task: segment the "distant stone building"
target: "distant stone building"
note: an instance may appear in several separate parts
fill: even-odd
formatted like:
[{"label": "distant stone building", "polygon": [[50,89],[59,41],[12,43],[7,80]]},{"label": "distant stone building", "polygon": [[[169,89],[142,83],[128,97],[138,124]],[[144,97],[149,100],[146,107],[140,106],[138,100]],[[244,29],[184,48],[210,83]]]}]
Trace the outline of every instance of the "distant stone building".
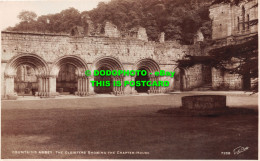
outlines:
[{"label": "distant stone building", "polygon": [[[120,33],[114,25],[110,23],[106,23],[104,31],[106,33],[96,36],[90,36],[84,35],[84,28],[76,27],[73,28],[70,35],[29,33],[2,31],[2,75],[2,97],[16,93],[23,92],[23,90],[35,88],[37,96],[41,96],[46,97],[58,95],[60,93],[71,93],[81,96],[86,96],[90,94],[100,93],[125,94],[132,94],[142,92],[153,93],[157,93],[180,90],[180,83],[176,83],[181,80],[176,77],[181,77],[177,71],[175,77],[155,77],[153,72],[162,70],[169,71],[175,71],[177,66],[175,61],[182,58],[190,50],[190,46],[183,46],[176,42],[166,42],[162,43],[148,42],[146,32],[144,28],[138,29],[135,36],[130,38],[121,38]],[[102,80],[131,81],[143,79],[152,81],[165,80],[170,82],[169,87],[148,87],[144,89],[140,89],[137,87],[124,86],[118,87],[93,87],[90,82],[92,80]],[[129,76],[123,77],[111,77],[107,78],[103,77],[85,77],[85,70],[100,70],[136,70],[141,69],[153,74],[143,78],[133,77]],[[22,66],[30,67],[34,74],[34,80],[32,77],[30,81],[23,79],[18,80],[18,77],[23,77],[17,72]],[[191,88],[196,85],[186,83],[187,85],[181,87],[182,89]],[[23,76],[29,77],[26,73],[27,71],[23,71]]]},{"label": "distant stone building", "polygon": [[[112,22],[106,22],[102,29],[102,25],[98,24],[98,28],[95,32],[94,26],[87,15],[84,16],[85,27],[73,27],[70,34],[54,34],[32,33],[14,32],[2,31],[1,37],[2,43],[2,49],[1,66],[2,64],[1,85],[2,97],[18,93],[24,92],[25,89],[29,90],[34,89],[37,96],[47,97],[57,95],[62,93],[75,94],[81,96],[86,96],[90,94],[97,94],[106,93],[118,95],[122,94],[151,93],[162,93],[172,91],[178,91],[198,89],[207,86],[216,90],[223,83],[228,84],[229,89],[242,90],[242,78],[238,75],[224,73],[209,66],[198,64],[188,68],[181,68],[177,66],[177,60],[185,60],[187,55],[196,57],[207,56],[207,50],[200,43],[204,39],[202,34],[199,30],[194,45],[182,45],[175,41],[164,41],[164,33],[158,35],[160,42],[152,42],[148,40],[145,28],[141,27],[137,27],[129,31],[128,36],[123,35]],[[242,40],[253,35],[257,34],[257,26],[249,26],[247,21],[257,20],[257,7],[252,7],[258,2],[254,1],[240,3],[238,6],[230,4],[215,4],[210,7],[210,15],[212,19],[213,31],[212,39],[218,44],[214,48]],[[110,87],[93,87],[90,82],[94,80],[125,81],[146,80],[155,81],[162,80],[166,80],[170,82],[169,87],[132,87],[128,86]],[[146,70],[150,74],[146,77],[133,77],[129,76],[123,77],[85,77],[85,70],[89,70],[93,73],[94,70]],[[175,71],[174,78],[168,77],[155,77],[153,72],[162,70],[169,71]]]},{"label": "distant stone building", "polygon": [[[235,5],[235,0],[230,3],[224,3],[224,2],[217,4],[213,4],[210,8],[210,16],[212,20],[212,38],[215,42],[215,45],[210,48],[215,48],[237,44],[239,44],[248,41],[252,37],[258,34],[258,4],[257,0],[244,0]],[[252,81],[249,77],[236,74],[233,74],[212,68],[212,85],[213,89],[223,89],[246,90],[250,90],[250,85]]]}]

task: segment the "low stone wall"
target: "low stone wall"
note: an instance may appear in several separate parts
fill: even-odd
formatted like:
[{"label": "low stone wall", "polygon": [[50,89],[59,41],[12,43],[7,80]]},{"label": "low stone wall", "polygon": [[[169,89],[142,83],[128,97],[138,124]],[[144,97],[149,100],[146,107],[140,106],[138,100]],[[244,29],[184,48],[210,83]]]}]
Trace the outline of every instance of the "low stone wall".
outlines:
[{"label": "low stone wall", "polygon": [[199,110],[212,109],[221,109],[226,108],[226,96],[222,95],[196,95],[194,96],[188,96],[182,97],[182,109],[195,109]]},{"label": "low stone wall", "polygon": [[243,85],[242,76],[238,74],[229,74],[228,72],[224,72],[218,69],[213,68],[212,71],[212,88],[215,90],[241,90],[243,89]]}]

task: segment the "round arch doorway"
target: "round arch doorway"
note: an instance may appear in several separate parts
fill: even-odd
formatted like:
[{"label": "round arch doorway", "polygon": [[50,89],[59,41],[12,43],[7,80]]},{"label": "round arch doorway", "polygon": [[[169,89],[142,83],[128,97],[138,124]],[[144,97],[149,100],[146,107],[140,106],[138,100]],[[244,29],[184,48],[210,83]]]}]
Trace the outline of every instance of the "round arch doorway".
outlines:
[{"label": "round arch doorway", "polygon": [[35,95],[35,94],[38,90],[38,85],[37,78],[35,70],[32,66],[28,65],[27,65],[21,64],[23,65],[18,66],[16,73],[16,77],[14,79],[14,91],[19,95],[27,96],[31,95]]},{"label": "round arch doorway", "polygon": [[[135,86],[135,90],[139,93],[148,93],[148,92],[150,88],[151,87],[144,85],[146,86]],[[143,75],[136,76],[135,81],[149,81],[150,80],[148,74],[145,76],[141,76]],[[137,70],[144,70],[148,73],[146,69],[144,68],[140,68]]]},{"label": "round arch doorway", "polygon": [[60,94],[64,95],[75,94],[75,93],[77,90],[77,82],[76,71],[76,67],[73,65],[68,63],[63,65],[62,65],[59,72],[58,76],[56,80],[56,89]]},{"label": "round arch doorway", "polygon": [[[100,84],[101,85],[97,85],[97,83],[95,83],[94,90],[95,93],[100,94],[111,94],[113,91],[113,83],[112,85],[113,81],[112,83],[113,80],[111,76],[101,76],[99,75],[94,77],[94,81],[98,81]],[[105,70],[103,71],[110,70],[108,67],[102,66],[98,68],[98,71]],[[109,81],[110,85],[108,86],[106,86],[106,82]]]}]

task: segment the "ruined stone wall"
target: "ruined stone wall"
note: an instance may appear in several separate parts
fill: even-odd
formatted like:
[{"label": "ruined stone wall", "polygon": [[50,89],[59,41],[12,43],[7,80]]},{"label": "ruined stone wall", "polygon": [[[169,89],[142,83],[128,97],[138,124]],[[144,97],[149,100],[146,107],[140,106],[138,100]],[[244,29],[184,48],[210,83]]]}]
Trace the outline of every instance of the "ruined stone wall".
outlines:
[{"label": "ruined stone wall", "polygon": [[185,71],[185,80],[184,89],[189,90],[193,89],[194,88],[202,86],[204,82],[203,82],[202,65],[200,64],[198,64],[191,67]]},{"label": "ruined stone wall", "polygon": [[116,28],[118,27],[113,24],[109,22],[106,22],[104,30],[105,30],[105,36],[112,37],[120,37],[121,36],[120,31]]},{"label": "ruined stone wall", "polygon": [[242,90],[243,85],[242,76],[238,74],[231,74],[227,72],[225,72],[221,70],[213,68],[212,71],[212,88],[215,90]]},{"label": "ruined stone wall", "polygon": [[231,25],[232,20],[231,13],[231,5],[229,4],[216,4],[218,5],[211,6],[210,11],[210,16],[212,20],[212,39],[217,39],[224,38],[231,35],[231,29],[232,23]]},{"label": "ruined stone wall", "polygon": [[[125,70],[133,70],[136,63],[144,59],[152,59],[159,65],[161,70],[172,71],[176,68],[176,61],[183,58],[189,49],[188,46],[184,46],[177,43],[167,42],[163,43],[149,42],[143,41],[136,39],[127,39],[96,36],[88,37],[72,37],[68,35],[42,34],[24,33],[2,32],[2,82],[2,91],[9,86],[4,83],[5,79],[4,74],[6,64],[19,55],[24,54],[33,54],[37,55],[45,61],[48,65],[50,72],[55,62],[63,57],[72,55],[81,58],[87,65],[90,70],[94,70],[96,67],[96,62],[104,57],[112,57],[118,60],[122,65]],[[160,77],[160,80],[166,80],[170,81],[170,87],[160,89],[163,92],[174,91],[174,78],[166,77]],[[130,93],[131,89],[127,86],[126,92]],[[192,87],[198,85],[199,83],[191,84]],[[126,80],[133,80],[133,78],[123,78]],[[51,90],[56,90],[53,86]],[[198,77],[199,74],[195,76]]]},{"label": "ruined stone wall", "polygon": [[[241,36],[250,34],[255,33],[257,33],[258,29],[258,25],[254,25],[252,26],[248,25],[250,21],[253,21],[258,19],[258,9],[259,8],[254,5],[257,5],[257,0],[253,0],[249,2],[245,1],[240,2],[238,5],[227,3],[223,3],[212,5],[210,8],[210,16],[212,20],[212,40],[226,38],[230,36]],[[243,7],[244,9],[244,14],[243,11]]]},{"label": "ruined stone wall", "polygon": [[148,37],[146,31],[146,29],[142,27],[139,27],[137,35],[137,39],[145,41],[148,41]]},{"label": "ruined stone wall", "polygon": [[[258,34],[258,27],[257,23],[253,25],[248,25],[254,21],[258,21],[258,13],[257,0],[248,1],[244,0],[237,4],[223,3],[212,5],[210,8],[210,16],[212,20],[212,38],[215,42],[213,46],[211,46],[206,50],[208,51],[212,49],[230,45],[242,43],[247,41],[254,35]],[[216,69],[212,69],[212,85],[213,89],[234,90],[243,90],[243,84],[242,77],[237,74],[230,74]]]}]

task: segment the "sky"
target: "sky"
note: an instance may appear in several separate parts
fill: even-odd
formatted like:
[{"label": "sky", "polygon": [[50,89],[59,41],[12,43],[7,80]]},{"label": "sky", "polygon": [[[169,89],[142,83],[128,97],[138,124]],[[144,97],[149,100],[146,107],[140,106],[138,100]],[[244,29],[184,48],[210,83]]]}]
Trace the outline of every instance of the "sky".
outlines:
[{"label": "sky", "polygon": [[96,8],[99,2],[107,2],[111,0],[58,0],[50,0],[30,1],[12,1],[0,0],[0,29],[1,31],[10,26],[14,26],[15,24],[19,23],[19,19],[17,17],[20,12],[24,10],[32,11],[36,13],[38,17],[39,16],[49,14],[59,13],[61,11],[68,8],[73,7],[79,10],[80,12],[93,9],[94,8]]}]

